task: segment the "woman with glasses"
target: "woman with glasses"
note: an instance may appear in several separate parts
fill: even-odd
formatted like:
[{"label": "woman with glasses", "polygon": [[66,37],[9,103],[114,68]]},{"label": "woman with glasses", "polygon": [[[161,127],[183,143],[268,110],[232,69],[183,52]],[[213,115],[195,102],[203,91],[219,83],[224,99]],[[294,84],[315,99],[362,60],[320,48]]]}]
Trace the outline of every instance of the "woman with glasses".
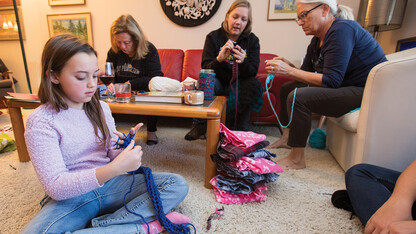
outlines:
[{"label": "woman with glasses", "polygon": [[[115,83],[131,82],[131,90],[142,91],[149,91],[148,85],[151,79],[156,76],[163,76],[158,53],[156,48],[151,42],[147,41],[146,37],[135,19],[130,15],[121,15],[112,23],[110,31],[111,39],[111,47],[107,54],[107,62],[113,62],[116,72]],[[158,143],[158,138],[156,134],[157,128],[157,116],[147,116],[147,138],[146,143],[149,145],[154,145]]]},{"label": "woman with glasses", "polygon": [[345,6],[338,6],[337,0],[299,0],[297,4],[297,24],[302,27],[305,34],[313,37],[308,47],[304,61],[300,69],[296,68],[284,58],[278,57],[266,62],[266,68],[270,73],[291,76],[296,81],[285,83],[280,90],[281,99],[281,123],[289,127],[284,129],[282,137],[277,141],[270,145],[269,148],[290,148],[291,151],[288,156],[278,161],[279,165],[287,169],[301,169],[306,167],[304,152],[311,127],[311,114],[315,113],[327,116],[338,117],[350,111],[360,107],[365,84],[369,71],[376,65],[387,60],[382,49],[374,38],[356,22],[352,20],[351,9]]}]

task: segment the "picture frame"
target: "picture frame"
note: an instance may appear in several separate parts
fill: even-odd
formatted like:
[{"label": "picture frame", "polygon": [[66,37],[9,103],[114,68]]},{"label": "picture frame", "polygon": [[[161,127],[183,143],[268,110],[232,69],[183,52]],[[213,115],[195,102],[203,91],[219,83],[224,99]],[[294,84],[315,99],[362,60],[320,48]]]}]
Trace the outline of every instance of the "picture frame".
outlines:
[{"label": "picture frame", "polygon": [[[19,34],[17,26],[16,17],[15,12],[13,7],[1,7],[0,10],[0,40],[19,40]],[[22,39],[25,39],[25,33],[23,21],[21,7],[17,7],[18,11],[20,27],[22,35]]]},{"label": "picture frame", "polygon": [[70,33],[88,42],[92,47],[93,45],[92,27],[91,20],[91,12],[86,12],[84,13],[77,13],[61,14],[57,14],[47,15],[48,26],[49,32],[50,37],[60,34],[66,33]]},{"label": "picture frame", "polygon": [[296,19],[297,16],[296,11],[296,0],[269,0],[268,17],[267,21],[278,20],[289,20]]},{"label": "picture frame", "polygon": [[407,38],[399,40],[398,41],[396,47],[396,52],[401,51],[412,48],[416,47],[416,37],[410,37],[412,38]]},{"label": "picture frame", "polygon": [[49,4],[49,6],[56,6],[73,5],[83,5],[85,4],[85,0],[48,0]]}]

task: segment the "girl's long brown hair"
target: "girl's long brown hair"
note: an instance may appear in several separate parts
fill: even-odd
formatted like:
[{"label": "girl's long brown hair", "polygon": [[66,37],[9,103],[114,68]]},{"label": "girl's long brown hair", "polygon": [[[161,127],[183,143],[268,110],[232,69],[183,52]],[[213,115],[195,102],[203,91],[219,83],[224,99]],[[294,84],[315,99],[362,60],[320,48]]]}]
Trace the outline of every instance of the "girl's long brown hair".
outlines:
[{"label": "girl's long brown hair", "polygon": [[[53,106],[58,113],[61,109],[65,110],[69,108],[64,98],[64,93],[60,84],[55,84],[51,82],[51,71],[59,75],[69,59],[77,53],[84,53],[97,55],[96,51],[86,42],[70,34],[62,34],[50,38],[46,43],[43,50],[41,63],[42,67],[41,81],[38,93],[39,98],[42,104],[47,103]],[[96,92],[91,101],[84,104],[84,109],[89,119],[93,124],[95,134],[99,139],[104,146],[110,136],[109,130],[105,120],[105,118],[99,99],[98,93]],[[102,136],[99,135],[98,128],[102,134]]]}]

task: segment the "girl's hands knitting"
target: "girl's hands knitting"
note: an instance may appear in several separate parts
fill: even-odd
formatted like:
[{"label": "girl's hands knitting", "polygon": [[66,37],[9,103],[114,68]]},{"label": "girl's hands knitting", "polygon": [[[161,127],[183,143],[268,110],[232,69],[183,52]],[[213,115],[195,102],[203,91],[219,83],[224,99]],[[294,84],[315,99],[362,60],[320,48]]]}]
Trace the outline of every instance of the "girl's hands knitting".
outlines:
[{"label": "girl's hands knitting", "polygon": [[114,164],[114,167],[117,171],[118,175],[128,172],[137,170],[141,165],[141,159],[143,154],[142,147],[138,145],[136,147],[134,141],[131,141],[130,144],[109,164]]},{"label": "girl's hands knitting", "polygon": [[[134,171],[138,169],[141,165],[141,159],[143,154],[142,147],[138,145],[135,146],[134,138],[127,147],[112,161],[106,165],[102,167],[96,169],[96,176],[99,183],[102,184],[116,176],[123,174],[130,171]],[[135,135],[138,130],[144,124],[140,123],[130,130],[130,134]],[[126,137],[123,134],[117,131],[114,131],[114,134],[120,137],[120,140],[122,140]],[[113,138],[112,141],[116,141]],[[112,147],[113,150],[116,147]]]}]

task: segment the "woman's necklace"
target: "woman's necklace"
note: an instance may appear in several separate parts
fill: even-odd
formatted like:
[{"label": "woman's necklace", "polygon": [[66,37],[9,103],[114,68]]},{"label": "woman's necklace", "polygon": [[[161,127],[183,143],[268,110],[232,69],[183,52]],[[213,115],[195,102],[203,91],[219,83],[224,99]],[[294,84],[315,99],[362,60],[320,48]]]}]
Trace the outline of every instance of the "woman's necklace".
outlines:
[{"label": "woman's necklace", "polygon": [[128,57],[129,59],[128,68],[132,68],[132,62],[134,59],[135,58],[131,58],[129,55]]}]

